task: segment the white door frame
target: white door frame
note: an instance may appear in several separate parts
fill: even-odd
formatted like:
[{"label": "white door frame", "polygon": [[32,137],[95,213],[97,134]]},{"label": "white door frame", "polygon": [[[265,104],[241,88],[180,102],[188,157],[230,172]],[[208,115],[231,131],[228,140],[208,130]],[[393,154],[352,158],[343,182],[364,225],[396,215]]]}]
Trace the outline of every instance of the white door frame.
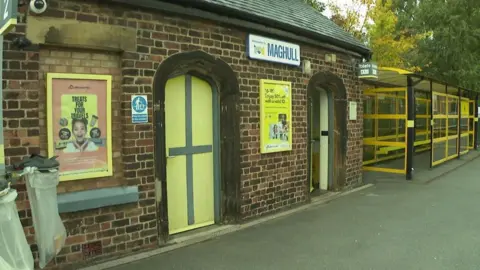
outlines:
[{"label": "white door frame", "polygon": [[320,101],[320,147],[320,157],[319,161],[320,175],[320,190],[328,190],[329,184],[329,161],[330,157],[329,152],[329,137],[330,129],[329,120],[330,108],[329,96],[326,90],[322,88],[319,89]]}]

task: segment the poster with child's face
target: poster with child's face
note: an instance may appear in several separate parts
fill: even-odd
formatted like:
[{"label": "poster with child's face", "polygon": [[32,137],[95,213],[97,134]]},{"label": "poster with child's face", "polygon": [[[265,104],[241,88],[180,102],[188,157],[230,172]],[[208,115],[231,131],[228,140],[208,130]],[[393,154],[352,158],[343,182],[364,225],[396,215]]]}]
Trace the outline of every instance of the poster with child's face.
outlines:
[{"label": "poster with child's face", "polygon": [[52,130],[52,134],[53,154],[58,157],[60,164],[60,175],[69,180],[80,179],[103,176],[111,173],[109,167],[109,146],[107,138],[112,135],[108,133],[107,125],[110,125],[109,115],[107,113],[107,102],[108,84],[107,80],[69,79],[59,79],[53,78],[51,82],[51,95],[52,99],[51,122],[49,126]]},{"label": "poster with child's face", "polygon": [[290,128],[291,120],[291,83],[284,81],[260,80],[260,129],[261,135],[260,139],[261,149],[261,153],[268,153],[286,151],[290,151],[292,148],[292,133]]}]

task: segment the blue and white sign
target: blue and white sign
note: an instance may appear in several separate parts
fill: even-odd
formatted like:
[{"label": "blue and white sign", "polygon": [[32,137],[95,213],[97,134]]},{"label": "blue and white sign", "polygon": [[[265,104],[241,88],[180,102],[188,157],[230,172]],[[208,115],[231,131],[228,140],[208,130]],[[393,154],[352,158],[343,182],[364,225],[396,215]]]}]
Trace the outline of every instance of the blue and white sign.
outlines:
[{"label": "blue and white sign", "polygon": [[132,119],[132,123],[148,123],[148,103],[147,96],[145,95],[132,95],[131,98]]},{"label": "blue and white sign", "polygon": [[297,66],[300,66],[300,47],[299,45],[263,37],[251,34],[249,34],[247,40],[247,54],[249,58],[254,59],[267,61],[280,63]]}]

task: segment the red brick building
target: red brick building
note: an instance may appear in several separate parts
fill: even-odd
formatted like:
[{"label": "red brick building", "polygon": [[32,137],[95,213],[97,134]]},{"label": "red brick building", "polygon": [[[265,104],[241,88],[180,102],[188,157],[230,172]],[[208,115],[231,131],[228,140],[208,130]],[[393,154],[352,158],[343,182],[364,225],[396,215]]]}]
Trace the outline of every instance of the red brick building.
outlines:
[{"label": "red brick building", "polygon": [[[131,0],[92,1],[50,0],[46,11],[40,15],[30,12],[27,5],[20,5],[18,26],[4,40],[4,115],[6,158],[11,163],[33,153],[48,154],[47,73],[110,75],[111,79],[111,142],[112,176],[61,182],[58,187],[60,211],[69,235],[64,249],[51,265],[60,267],[71,265],[77,266],[165,244],[172,234],[215,223],[222,224],[249,219],[308,202],[316,189],[338,190],[362,183],[362,98],[356,71],[357,63],[370,55],[369,49],[301,1],[279,0],[243,1],[183,1]],[[265,154],[260,152],[260,79],[277,80],[291,83],[291,112],[288,116],[291,133],[291,150]],[[34,244],[31,215],[24,185],[20,183],[14,187],[19,191],[18,204],[19,212],[28,240]],[[148,123],[132,124],[132,95],[146,95],[148,100]],[[252,38],[272,45],[267,57],[254,57],[251,52]],[[186,188],[186,200],[171,199],[175,193]],[[199,199],[208,201],[203,219],[198,217],[201,211]],[[86,255],[87,243],[97,246],[96,255]],[[20,41],[24,37],[31,41],[31,46],[23,47]],[[205,171],[202,164],[214,163],[214,168]],[[188,142],[175,148],[177,138]],[[186,181],[186,186],[176,183],[171,179]],[[274,46],[286,46],[275,54]],[[190,89],[180,95],[176,88]],[[190,116],[183,119],[187,106]],[[177,170],[187,163],[187,170]],[[211,102],[205,107],[200,101]],[[357,108],[356,113],[350,113],[351,108]]]}]

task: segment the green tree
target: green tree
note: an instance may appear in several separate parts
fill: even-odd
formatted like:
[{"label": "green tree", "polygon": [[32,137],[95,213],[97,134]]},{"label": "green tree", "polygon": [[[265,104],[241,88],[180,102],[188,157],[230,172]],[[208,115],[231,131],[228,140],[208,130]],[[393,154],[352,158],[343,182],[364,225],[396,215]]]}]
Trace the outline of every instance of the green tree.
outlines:
[{"label": "green tree", "polygon": [[417,23],[415,20],[415,16],[418,11],[418,6],[420,2],[417,0],[392,0],[392,4],[391,7],[393,12],[394,12],[398,19],[396,27],[397,31],[409,34],[415,34],[415,23]]},{"label": "green tree", "polygon": [[303,1],[311,6],[318,11],[321,12],[325,11],[326,7],[326,5],[324,3],[317,0],[303,0]]},{"label": "green tree", "polygon": [[399,20],[394,11],[392,0],[375,0],[374,5],[368,13],[368,18],[370,22],[367,26],[367,30],[368,42],[373,52],[373,60],[377,62],[380,66],[387,66],[401,68],[414,71],[418,71],[420,68],[412,63],[409,58],[409,54],[416,49],[418,42],[424,38],[426,34],[419,34],[409,31],[398,30],[397,27]]},{"label": "green tree", "polygon": [[331,20],[358,39],[362,41],[367,41],[366,30],[367,22],[370,10],[372,9],[375,0],[352,0],[349,5],[340,6],[333,0],[328,1],[328,7],[332,14],[330,18]]},{"label": "green tree", "polygon": [[418,53],[410,58],[416,65],[420,66],[427,75],[431,76],[443,81],[471,89],[480,89],[480,83],[478,79],[480,72],[480,1],[476,0],[461,0],[451,1],[423,0],[418,4],[418,9],[415,13],[415,19],[413,23],[413,27],[417,33],[431,33],[430,37],[422,40],[418,44]]},{"label": "green tree", "polygon": [[390,66],[415,70],[417,68],[410,65],[406,60],[406,56],[415,49],[417,40],[421,37],[414,34],[410,35],[403,31],[397,31],[398,19],[394,9],[392,0],[353,0],[348,4],[341,7],[333,0],[328,3],[328,7],[332,13],[331,20],[358,39],[364,41],[372,48],[374,60],[381,66]]}]

